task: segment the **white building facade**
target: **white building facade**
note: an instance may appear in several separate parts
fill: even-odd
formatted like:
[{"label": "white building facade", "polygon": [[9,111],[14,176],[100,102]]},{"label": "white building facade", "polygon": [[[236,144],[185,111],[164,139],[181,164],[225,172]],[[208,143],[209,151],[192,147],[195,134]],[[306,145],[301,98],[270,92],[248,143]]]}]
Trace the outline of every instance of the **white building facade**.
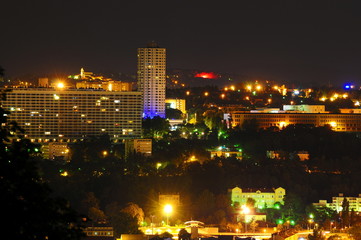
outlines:
[{"label": "white building facade", "polygon": [[143,92],[143,118],[152,118],[156,116],[160,117],[165,118],[165,102],[166,80],[166,48],[159,48],[156,43],[152,42],[145,48],[138,48],[138,69],[137,73],[138,77],[138,91]]}]

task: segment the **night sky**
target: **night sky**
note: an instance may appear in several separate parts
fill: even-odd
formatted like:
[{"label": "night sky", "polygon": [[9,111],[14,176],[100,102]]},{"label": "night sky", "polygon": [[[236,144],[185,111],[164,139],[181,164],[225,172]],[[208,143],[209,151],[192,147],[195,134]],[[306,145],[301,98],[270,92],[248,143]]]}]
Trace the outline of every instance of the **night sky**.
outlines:
[{"label": "night sky", "polygon": [[361,85],[361,9],[358,1],[338,0],[317,0],[309,1],[293,0],[201,1],[172,0],[164,1],[76,0],[5,0],[0,7],[0,21],[1,25],[0,40],[0,64],[6,71],[6,76],[13,77],[28,74],[44,75],[48,74],[77,73],[81,67],[93,72],[136,73],[136,60],[137,48],[146,46],[148,42],[155,41],[162,47],[167,48],[167,68],[194,69],[244,75],[249,77],[283,81],[291,83],[324,83],[339,84],[346,81]]}]

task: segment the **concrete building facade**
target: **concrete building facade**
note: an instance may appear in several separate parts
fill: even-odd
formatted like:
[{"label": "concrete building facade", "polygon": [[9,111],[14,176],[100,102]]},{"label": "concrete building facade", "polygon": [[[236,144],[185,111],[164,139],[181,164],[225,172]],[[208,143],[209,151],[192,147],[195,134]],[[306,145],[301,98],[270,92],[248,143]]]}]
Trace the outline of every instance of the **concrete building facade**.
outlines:
[{"label": "concrete building facade", "polygon": [[61,142],[71,142],[84,139],[89,137],[107,134],[114,141],[131,138],[139,138],[141,135],[141,121],[142,101],[140,92],[122,92],[99,90],[63,89],[54,89],[50,88],[38,89],[26,88],[28,89],[14,89],[7,94],[7,100],[2,102],[2,106],[10,111],[9,120],[15,120],[22,128],[26,130],[25,136],[33,141],[42,142],[60,141]]},{"label": "concrete building facade", "polygon": [[142,92],[143,96],[143,117],[147,118],[148,117],[152,118],[158,116],[165,118],[165,101],[166,79],[166,48],[160,48],[156,43],[152,42],[145,48],[138,48],[138,69],[137,73],[138,79],[138,91]]},{"label": "concrete building facade", "polygon": [[241,126],[245,121],[249,121],[255,119],[257,123],[259,128],[266,129],[270,127],[276,127],[283,128],[291,124],[308,124],[316,126],[316,127],[328,125],[335,131],[346,132],[361,132],[361,114],[346,114],[318,113],[262,113],[240,112],[231,112],[232,122],[232,126],[234,127],[238,125]]}]

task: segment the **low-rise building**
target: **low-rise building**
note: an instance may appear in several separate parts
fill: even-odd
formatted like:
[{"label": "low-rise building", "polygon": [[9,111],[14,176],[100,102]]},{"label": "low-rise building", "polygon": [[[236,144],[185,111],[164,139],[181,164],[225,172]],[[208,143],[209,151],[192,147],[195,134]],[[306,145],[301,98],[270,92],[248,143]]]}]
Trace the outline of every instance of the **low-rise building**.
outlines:
[{"label": "low-rise building", "polygon": [[232,122],[232,127],[238,126],[242,126],[243,123],[247,121],[256,120],[258,128],[262,129],[266,129],[272,127],[284,128],[290,125],[302,124],[316,126],[314,127],[330,126],[332,130],[342,132],[361,132],[361,114],[353,113],[342,113],[338,114],[332,113],[304,113],[300,112],[294,113],[286,112],[270,113],[272,112],[262,113],[256,113],[248,111],[244,111],[240,112],[231,112]]},{"label": "low-rise building", "polygon": [[152,139],[127,139],[125,142],[125,148],[126,156],[128,156],[133,153],[139,153],[145,156],[151,156],[152,154]]},{"label": "low-rise building", "polygon": [[284,202],[284,197],[286,193],[285,189],[281,187],[269,189],[264,188],[264,189],[259,188],[259,189],[244,189],[237,187],[234,188],[230,190],[231,194],[231,198],[232,204],[236,204],[243,205],[247,203],[247,199],[251,198],[255,200],[255,207],[258,208],[273,207],[275,203],[279,202],[279,203],[283,204]]},{"label": "low-rise building", "polygon": [[332,197],[332,202],[330,203],[327,202],[327,200],[319,200],[319,202],[318,203],[314,203],[312,204],[316,207],[327,207],[338,212],[341,212],[342,210],[342,206],[344,199],[348,199],[347,200],[349,203],[349,209],[350,211],[353,210],[356,212],[361,212],[361,194],[358,195],[358,197],[343,196],[345,195],[343,193],[339,193],[339,195],[334,197]]},{"label": "low-rise building", "polygon": [[210,150],[211,158],[212,159],[216,158],[217,157],[224,157],[222,158],[234,157],[239,160],[242,160],[242,149],[233,148],[223,147],[222,146],[216,149]]}]

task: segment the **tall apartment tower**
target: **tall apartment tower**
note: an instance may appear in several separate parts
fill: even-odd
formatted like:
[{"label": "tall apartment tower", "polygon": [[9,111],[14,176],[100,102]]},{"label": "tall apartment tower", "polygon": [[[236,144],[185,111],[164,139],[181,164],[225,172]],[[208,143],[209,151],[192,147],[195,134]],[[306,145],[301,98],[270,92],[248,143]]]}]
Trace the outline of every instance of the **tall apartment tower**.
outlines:
[{"label": "tall apartment tower", "polygon": [[147,48],[138,48],[138,91],[143,92],[143,118],[152,118],[158,116],[165,118],[165,101],[166,79],[166,48],[160,48],[156,43],[152,42],[147,45]]}]

